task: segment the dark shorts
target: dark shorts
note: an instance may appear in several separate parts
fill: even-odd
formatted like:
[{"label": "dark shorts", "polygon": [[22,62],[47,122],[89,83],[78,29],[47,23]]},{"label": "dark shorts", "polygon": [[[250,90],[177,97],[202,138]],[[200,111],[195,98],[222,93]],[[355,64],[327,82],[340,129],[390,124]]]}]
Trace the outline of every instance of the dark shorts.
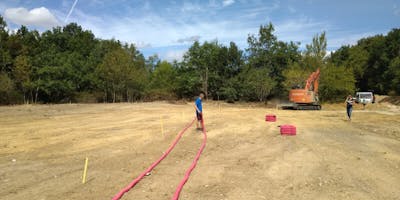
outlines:
[{"label": "dark shorts", "polygon": [[202,120],[202,114],[201,114],[197,112],[196,111],[197,120],[200,121]]}]

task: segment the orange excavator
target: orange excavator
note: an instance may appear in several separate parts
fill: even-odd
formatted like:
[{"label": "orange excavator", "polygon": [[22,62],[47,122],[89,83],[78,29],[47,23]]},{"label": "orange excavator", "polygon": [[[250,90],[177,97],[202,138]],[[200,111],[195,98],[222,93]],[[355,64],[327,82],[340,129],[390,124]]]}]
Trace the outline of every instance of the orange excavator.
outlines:
[{"label": "orange excavator", "polygon": [[291,89],[289,92],[289,100],[291,103],[290,107],[286,106],[286,108],[287,108],[291,107],[292,109],[301,110],[320,110],[321,106],[318,97],[318,90],[320,73],[320,69],[319,68],[314,72],[312,73],[306,81],[305,87],[303,88],[299,88]]}]

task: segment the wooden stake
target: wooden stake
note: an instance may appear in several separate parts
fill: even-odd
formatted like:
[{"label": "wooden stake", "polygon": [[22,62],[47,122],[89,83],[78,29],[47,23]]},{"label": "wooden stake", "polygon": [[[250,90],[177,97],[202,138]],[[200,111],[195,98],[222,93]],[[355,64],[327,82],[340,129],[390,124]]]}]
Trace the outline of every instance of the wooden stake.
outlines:
[{"label": "wooden stake", "polygon": [[86,180],[87,171],[88,163],[88,157],[86,157],[85,162],[83,174],[82,179],[82,184],[85,184]]}]

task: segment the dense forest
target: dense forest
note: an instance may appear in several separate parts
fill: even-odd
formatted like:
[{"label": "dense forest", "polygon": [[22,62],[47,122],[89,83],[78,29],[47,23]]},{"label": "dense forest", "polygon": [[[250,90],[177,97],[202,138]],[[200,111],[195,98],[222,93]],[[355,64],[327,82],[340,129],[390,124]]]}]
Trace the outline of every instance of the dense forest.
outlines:
[{"label": "dense forest", "polygon": [[340,101],[348,94],[352,94],[356,91],[373,91],[379,94],[400,95],[400,29],[394,29],[386,35],[379,35],[359,40],[356,45],[343,47],[327,56],[327,40],[325,32],[315,35],[311,44],[307,44],[305,50],[300,50],[300,43],[280,41],[275,34],[272,23],[261,25],[258,33],[249,35],[247,39],[248,47],[243,51],[233,42],[226,46],[216,41],[194,42],[184,56],[182,61],[169,62],[160,60],[157,55],[145,58],[133,44],[122,43],[117,40],[107,40],[99,39],[89,30],[84,30],[77,23],[71,23],[63,27],[57,27],[41,33],[35,30],[29,30],[24,26],[13,32],[8,31],[7,24],[0,15],[0,104],[84,102],[126,102],[192,98],[200,91],[204,91],[209,99],[233,101],[265,101],[271,98],[287,99],[288,90],[293,86],[302,85],[311,72],[319,68],[321,69],[320,87],[320,100],[325,101]]}]

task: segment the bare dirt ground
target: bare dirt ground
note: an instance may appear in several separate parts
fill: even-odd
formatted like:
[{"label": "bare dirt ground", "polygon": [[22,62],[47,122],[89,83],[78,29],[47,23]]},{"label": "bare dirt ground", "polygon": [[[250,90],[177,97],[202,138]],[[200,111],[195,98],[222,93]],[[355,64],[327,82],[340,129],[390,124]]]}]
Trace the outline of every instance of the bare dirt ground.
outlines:
[{"label": "bare dirt ground", "polygon": [[[208,142],[196,168],[184,188],[180,199],[194,200],[291,199],[379,199],[400,200],[400,112],[399,107],[383,103],[369,106],[364,110],[360,107],[355,108],[353,122],[346,121],[344,105],[325,105],[322,111],[301,111],[279,110],[246,104],[222,104],[220,108],[216,102],[206,102],[204,106],[206,125],[208,132]],[[24,200],[29,199],[110,199],[145,169],[165,151],[176,135],[194,116],[192,104],[172,104],[161,102],[154,103],[112,104],[28,105],[0,107],[0,199]],[[122,199],[170,199],[183,175],[190,164],[201,143],[202,134],[191,127],[169,156]],[[297,126],[298,135],[290,137],[280,136],[278,126],[282,124],[292,124]],[[89,157],[88,180],[86,184],[80,183],[85,157]],[[264,116],[269,112],[277,115],[278,121],[274,123],[265,123]],[[160,132],[160,115],[163,119],[165,135]]]}]

